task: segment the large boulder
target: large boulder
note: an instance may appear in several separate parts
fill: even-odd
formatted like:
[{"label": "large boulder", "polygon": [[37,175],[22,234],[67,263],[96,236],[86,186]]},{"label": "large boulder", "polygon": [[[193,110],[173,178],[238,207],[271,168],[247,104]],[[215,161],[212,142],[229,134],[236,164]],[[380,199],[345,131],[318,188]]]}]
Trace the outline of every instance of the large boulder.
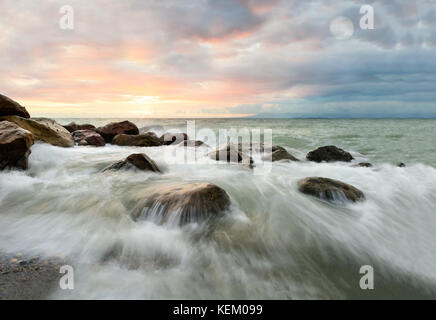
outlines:
[{"label": "large boulder", "polygon": [[72,122],[64,126],[64,128],[68,130],[71,133],[75,132],[73,131],[84,130],[89,130],[96,131],[96,127],[94,125],[90,124],[77,124],[74,122]]},{"label": "large boulder", "polygon": [[0,94],[0,116],[14,116],[12,115],[19,116],[25,118],[30,118],[30,116],[25,107],[21,106],[20,104],[5,96]]},{"label": "large boulder", "polygon": [[73,138],[75,142],[82,146],[86,145],[99,146],[105,146],[105,142],[102,136],[96,132],[92,130],[77,130],[72,133]]},{"label": "large boulder", "polygon": [[153,160],[143,153],[139,153],[137,154],[133,154],[129,155],[126,159],[117,162],[103,169],[102,171],[115,170],[134,168],[144,171],[161,172],[160,168],[156,164]]},{"label": "large boulder", "polygon": [[188,135],[185,133],[177,133],[167,132],[160,137],[161,143],[164,145],[170,145],[174,144],[175,145],[180,143],[183,141],[188,140]]},{"label": "large boulder", "polygon": [[298,183],[298,188],[300,192],[325,200],[335,202],[341,202],[350,201],[354,202],[364,200],[365,198],[363,192],[353,186],[340,181],[327,178],[317,177],[311,177],[302,179]]},{"label": "large boulder", "polygon": [[23,169],[27,169],[28,165],[28,157],[31,153],[30,148],[34,141],[32,133],[22,128],[11,122],[5,121],[0,121],[0,171],[7,167],[15,167]]},{"label": "large boulder", "polygon": [[105,139],[105,141],[110,143],[115,136],[119,134],[124,134],[135,135],[139,134],[139,130],[135,124],[129,121],[123,121],[121,122],[113,122],[106,125],[102,127],[97,128],[97,132]]},{"label": "large boulder", "polygon": [[62,126],[55,121],[51,119],[45,118],[36,118],[28,119],[17,116],[4,116],[0,118],[14,123],[18,125],[18,126],[31,132],[36,140],[39,140],[51,144],[55,146],[66,147],[74,147],[74,141],[71,134]]},{"label": "large boulder", "polygon": [[309,161],[319,162],[318,163],[323,161],[328,162],[340,161],[349,162],[354,159],[351,154],[335,146],[324,146],[308,153],[306,157]]},{"label": "large boulder", "polygon": [[146,195],[146,199],[141,199],[135,209],[132,211],[131,216],[134,221],[152,216],[158,223],[167,223],[182,225],[189,223],[205,221],[209,219],[221,216],[230,206],[230,198],[224,189],[210,183],[190,183],[173,186],[167,186],[155,191],[150,195]]},{"label": "large boulder", "polygon": [[238,162],[237,163],[249,164],[250,165],[254,163],[253,159],[249,156],[240,151],[237,145],[231,143],[228,143],[228,144],[220,147],[213,151],[208,154],[209,158],[210,158],[217,161]]},{"label": "large boulder", "polygon": [[149,147],[160,146],[162,145],[161,141],[154,133],[150,132],[148,133],[141,134],[137,135],[133,135],[121,134],[115,136],[112,141],[112,144],[123,146],[134,146]]}]

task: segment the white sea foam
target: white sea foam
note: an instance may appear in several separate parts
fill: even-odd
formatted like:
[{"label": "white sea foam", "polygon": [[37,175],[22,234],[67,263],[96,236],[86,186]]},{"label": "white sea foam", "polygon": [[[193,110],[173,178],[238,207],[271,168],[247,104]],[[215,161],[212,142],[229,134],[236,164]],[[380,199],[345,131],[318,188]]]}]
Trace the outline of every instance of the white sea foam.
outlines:
[{"label": "white sea foam", "polygon": [[[251,170],[239,165],[218,164],[201,152],[197,164],[187,164],[176,154],[171,164],[162,150],[169,147],[143,148],[110,146],[99,148],[87,147],[63,148],[37,143],[32,148],[29,171],[5,171],[0,173],[0,251],[37,253],[44,256],[67,256],[76,268],[76,282],[74,291],[54,291],[52,298],[244,298],[334,298],[361,297],[365,294],[359,289],[360,265],[373,265],[376,275],[376,288],[381,296],[436,296],[436,170],[429,165],[415,164],[403,168],[381,163],[371,168],[354,167],[345,163],[275,162],[271,173],[255,176]],[[162,183],[176,183],[185,181],[214,183],[226,190],[232,201],[231,209],[211,233],[203,234],[201,224],[181,227],[170,225],[157,225],[150,221],[133,222],[128,215],[138,196],[147,197],[146,190]],[[365,193],[366,201],[357,204],[333,205],[302,194],[297,189],[297,180],[309,176],[322,176],[350,183]],[[163,174],[129,171],[99,173],[107,165],[134,152],[146,152],[163,170]]]}]

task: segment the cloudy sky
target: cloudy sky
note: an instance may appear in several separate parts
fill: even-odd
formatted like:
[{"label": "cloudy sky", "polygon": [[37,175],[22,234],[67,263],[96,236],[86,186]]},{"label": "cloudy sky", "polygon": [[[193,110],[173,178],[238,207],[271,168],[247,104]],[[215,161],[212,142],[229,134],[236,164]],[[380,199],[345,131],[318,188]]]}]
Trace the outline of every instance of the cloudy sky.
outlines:
[{"label": "cloudy sky", "polygon": [[[0,92],[22,103],[33,115],[59,117],[206,117],[237,116],[264,113],[285,113],[303,115],[343,115],[347,116],[370,115],[436,115],[436,0],[382,0],[376,1],[352,0],[136,0],[0,0]],[[362,15],[359,11],[363,4],[370,4],[375,10],[374,30],[362,30],[359,25]],[[74,10],[74,30],[62,30],[59,25],[60,7],[70,4]],[[350,20],[344,34],[331,31],[339,16]]]}]

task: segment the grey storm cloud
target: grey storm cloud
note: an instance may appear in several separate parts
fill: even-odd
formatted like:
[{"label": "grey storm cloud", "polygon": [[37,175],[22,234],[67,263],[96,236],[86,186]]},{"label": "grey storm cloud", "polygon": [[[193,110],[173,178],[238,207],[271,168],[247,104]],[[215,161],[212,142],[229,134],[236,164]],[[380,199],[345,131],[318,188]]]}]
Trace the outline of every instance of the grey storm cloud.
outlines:
[{"label": "grey storm cloud", "polygon": [[[2,75],[0,86],[9,94],[23,96],[35,96],[39,93],[50,96],[50,90],[73,89],[69,80],[53,79],[52,72],[63,68],[58,59],[67,55],[67,46],[82,45],[98,48],[96,56],[78,61],[78,68],[100,68],[127,76],[137,74],[167,77],[183,83],[217,82],[238,84],[247,89],[243,92],[245,102],[227,107],[226,112],[233,113],[289,112],[303,108],[314,110],[341,108],[347,103],[354,106],[349,110],[364,110],[364,106],[354,104],[366,102],[370,111],[378,111],[370,102],[397,106],[402,104],[436,113],[436,62],[436,13],[435,2],[431,0],[410,1],[406,0],[353,1],[313,0],[302,1],[218,0],[157,1],[147,0],[77,0],[70,2],[75,10],[75,30],[65,32],[58,27],[59,9],[66,1],[1,0],[0,8],[3,13],[0,23],[0,68]],[[151,49],[146,66],[133,66],[125,63],[124,46],[129,43]],[[338,16],[348,17],[354,25],[354,35],[348,40],[338,40],[329,32],[330,23]],[[360,6],[366,3],[374,7],[375,17],[375,30],[360,30]],[[39,79],[39,84],[20,87],[11,79],[18,76],[25,79]],[[308,89],[303,97],[289,98],[287,93],[298,88]]]}]

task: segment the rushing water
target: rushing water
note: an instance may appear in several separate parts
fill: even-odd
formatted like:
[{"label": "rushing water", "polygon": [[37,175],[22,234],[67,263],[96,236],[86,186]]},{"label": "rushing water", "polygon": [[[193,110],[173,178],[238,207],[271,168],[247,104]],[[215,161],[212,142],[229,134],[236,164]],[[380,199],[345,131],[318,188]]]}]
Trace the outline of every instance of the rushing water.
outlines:
[{"label": "rushing water", "polygon": [[[273,143],[283,146],[296,157],[304,159],[306,153],[322,145],[336,145],[350,151],[358,161],[369,161],[375,165],[371,168],[357,168],[347,163],[318,164],[305,161],[275,163],[268,174],[256,174],[244,166],[218,163],[205,156],[207,148],[198,148],[199,160],[195,164],[187,163],[177,153],[170,159],[166,147],[142,148],[107,145],[101,148],[87,147],[61,148],[41,143],[33,145],[28,171],[6,171],[0,173],[0,251],[15,252],[67,257],[75,269],[75,289],[70,291],[54,290],[51,298],[192,299],[258,299],[407,298],[436,298],[436,143],[436,120],[297,120],[205,119],[196,121],[197,128],[210,128],[216,131],[221,128],[268,128],[273,130]],[[205,232],[206,226],[192,224],[181,227],[173,225],[157,225],[151,221],[133,222],[128,216],[134,199],[147,196],[153,188],[169,183],[188,182],[212,182],[226,190],[233,202],[228,213],[213,229]],[[307,176],[321,176],[341,180],[357,187],[365,193],[367,201],[343,206],[328,204],[299,193],[296,181]],[[145,152],[162,168],[163,174],[136,171],[100,172],[106,165],[124,158],[134,152]],[[138,126],[162,125],[153,129],[159,133],[171,128],[186,129],[186,121],[179,119],[133,119]],[[374,290],[360,290],[361,265],[371,265],[374,270]],[[79,123],[90,122],[100,126],[114,119],[74,119]],[[400,161],[408,164],[404,169],[394,165]],[[63,125],[72,119],[58,119]],[[261,155],[254,155],[255,162]]]}]

